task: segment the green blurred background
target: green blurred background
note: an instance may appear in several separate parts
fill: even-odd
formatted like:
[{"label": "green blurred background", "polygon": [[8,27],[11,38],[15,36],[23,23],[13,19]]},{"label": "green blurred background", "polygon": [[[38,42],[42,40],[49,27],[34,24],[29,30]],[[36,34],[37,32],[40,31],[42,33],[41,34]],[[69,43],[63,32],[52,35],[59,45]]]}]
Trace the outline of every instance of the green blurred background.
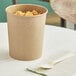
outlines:
[{"label": "green blurred background", "polygon": [[[49,2],[47,2],[40,0],[18,0],[18,4],[36,4],[44,6],[48,9],[49,13],[53,13],[53,11],[51,7]],[[6,22],[6,15],[5,8],[10,5],[12,5],[12,0],[0,0],[0,22]]]}]

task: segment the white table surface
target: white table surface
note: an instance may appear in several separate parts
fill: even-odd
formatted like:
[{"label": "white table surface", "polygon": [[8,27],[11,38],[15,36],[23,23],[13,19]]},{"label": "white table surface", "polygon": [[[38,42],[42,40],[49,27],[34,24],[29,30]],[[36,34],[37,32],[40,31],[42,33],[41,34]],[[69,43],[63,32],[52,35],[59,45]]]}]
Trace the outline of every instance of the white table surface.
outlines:
[{"label": "white table surface", "polygon": [[[0,23],[0,76],[39,76],[39,75],[31,73],[27,71],[23,71],[28,67],[34,65],[36,65],[43,62],[49,61],[53,59],[54,59],[60,55],[64,53],[71,52],[72,52],[76,53],[76,31],[75,31],[68,29],[63,28],[54,26],[48,26],[48,24],[45,28],[44,42],[43,47],[43,54],[41,58],[33,61],[20,61],[13,59],[9,56],[8,45],[8,37],[7,24],[5,23]],[[54,68],[44,72],[45,73],[49,76],[73,76],[76,72],[76,56],[74,56],[56,65]]]}]

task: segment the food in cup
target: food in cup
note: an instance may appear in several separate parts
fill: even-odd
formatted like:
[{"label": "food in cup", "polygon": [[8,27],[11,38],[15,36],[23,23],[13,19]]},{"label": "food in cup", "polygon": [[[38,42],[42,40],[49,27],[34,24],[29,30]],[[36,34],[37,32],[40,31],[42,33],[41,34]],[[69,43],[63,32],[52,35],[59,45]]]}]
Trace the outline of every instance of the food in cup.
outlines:
[{"label": "food in cup", "polygon": [[17,11],[16,10],[15,15],[22,16],[33,16],[41,14],[39,13],[35,10],[31,10],[33,11],[24,11],[26,12],[21,11]]}]

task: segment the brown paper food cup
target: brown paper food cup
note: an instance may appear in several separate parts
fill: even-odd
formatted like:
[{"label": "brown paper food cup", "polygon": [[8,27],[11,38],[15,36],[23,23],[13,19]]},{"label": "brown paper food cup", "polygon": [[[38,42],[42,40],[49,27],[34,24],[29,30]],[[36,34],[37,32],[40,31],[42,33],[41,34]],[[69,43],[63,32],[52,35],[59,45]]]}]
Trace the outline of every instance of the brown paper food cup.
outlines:
[{"label": "brown paper food cup", "polygon": [[[41,57],[42,53],[43,40],[44,28],[46,18],[47,10],[46,8],[38,5],[28,4],[19,4],[15,5],[12,5],[6,8],[7,15],[8,27],[9,43],[9,52],[10,56],[16,59],[21,60],[33,60]],[[35,16],[20,16],[14,15],[14,13],[19,10],[22,11],[27,11],[36,10],[41,13],[42,13],[42,14]]]}]

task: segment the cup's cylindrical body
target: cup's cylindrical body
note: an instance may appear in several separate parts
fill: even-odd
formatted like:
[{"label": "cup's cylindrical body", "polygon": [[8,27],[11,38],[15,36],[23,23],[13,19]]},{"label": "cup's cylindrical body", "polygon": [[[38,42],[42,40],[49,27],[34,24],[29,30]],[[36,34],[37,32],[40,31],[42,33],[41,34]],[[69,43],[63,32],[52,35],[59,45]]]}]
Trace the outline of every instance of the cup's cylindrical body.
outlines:
[{"label": "cup's cylindrical body", "polygon": [[[17,4],[19,5],[15,5],[7,7],[6,11],[7,13],[8,28],[9,42],[9,52],[10,56],[16,59],[21,60],[33,60],[38,58],[41,57],[42,53],[43,40],[44,28],[45,23],[46,15],[47,10],[44,8],[40,6],[32,5],[23,5]],[[25,10],[26,8],[26,6],[28,10],[33,9],[35,10],[36,9],[43,11],[43,14],[36,16],[28,16],[30,17],[24,16],[17,16],[13,14],[15,11],[20,10]]]}]

